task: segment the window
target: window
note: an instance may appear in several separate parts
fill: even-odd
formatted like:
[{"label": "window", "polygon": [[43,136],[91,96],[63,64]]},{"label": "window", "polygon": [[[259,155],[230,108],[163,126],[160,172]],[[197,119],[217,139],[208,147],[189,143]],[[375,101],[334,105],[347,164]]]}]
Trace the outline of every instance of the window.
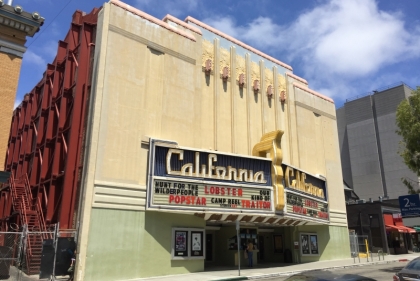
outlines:
[{"label": "window", "polygon": [[420,258],[419,260],[415,259],[417,260],[414,260],[408,264],[405,268],[405,269],[416,270],[420,270]]}]

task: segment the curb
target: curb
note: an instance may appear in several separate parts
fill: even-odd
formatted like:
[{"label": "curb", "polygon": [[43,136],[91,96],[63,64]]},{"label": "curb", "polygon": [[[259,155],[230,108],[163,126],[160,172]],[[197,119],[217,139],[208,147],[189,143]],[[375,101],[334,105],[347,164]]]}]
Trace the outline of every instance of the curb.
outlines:
[{"label": "curb", "polygon": [[[399,262],[405,262],[410,260],[408,259],[399,259],[401,260],[380,261],[376,262],[372,262],[355,264],[340,266],[334,266],[321,268],[304,270],[300,270],[285,272],[274,273],[268,274],[263,274],[255,276],[247,276],[247,280],[253,280],[270,278],[284,276],[288,276],[304,272],[313,271],[318,271],[334,269],[340,269],[358,267],[373,265],[381,264],[385,264]],[[217,279],[220,280],[231,280],[229,279]]]},{"label": "curb", "polygon": [[249,278],[245,276],[240,276],[236,277],[232,277],[224,278],[213,280],[214,281],[232,281],[245,280],[249,280]]}]

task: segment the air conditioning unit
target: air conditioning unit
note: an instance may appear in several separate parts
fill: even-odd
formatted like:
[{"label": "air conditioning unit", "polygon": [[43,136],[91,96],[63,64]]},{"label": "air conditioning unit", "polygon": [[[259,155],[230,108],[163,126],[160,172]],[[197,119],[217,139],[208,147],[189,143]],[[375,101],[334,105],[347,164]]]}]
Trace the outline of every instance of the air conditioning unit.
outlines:
[{"label": "air conditioning unit", "polygon": [[362,200],[357,200],[356,203],[358,204],[362,204],[366,203],[366,200],[364,199],[360,199]]}]

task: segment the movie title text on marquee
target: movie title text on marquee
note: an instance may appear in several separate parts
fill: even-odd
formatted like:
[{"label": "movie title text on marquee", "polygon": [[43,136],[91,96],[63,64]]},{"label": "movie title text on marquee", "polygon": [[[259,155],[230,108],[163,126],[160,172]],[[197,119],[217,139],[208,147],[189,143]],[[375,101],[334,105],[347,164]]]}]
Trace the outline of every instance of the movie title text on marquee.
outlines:
[{"label": "movie title text on marquee", "polygon": [[153,191],[153,204],[161,206],[167,205],[190,207],[197,207],[250,210],[265,210],[270,211],[272,207],[271,200],[271,190],[267,188],[243,187],[236,187],[211,184],[199,184],[155,179]]},{"label": "movie title text on marquee", "polygon": [[287,212],[301,215],[307,217],[311,217],[324,220],[329,220],[328,211],[328,203],[321,202],[314,200],[288,192],[287,195]]}]

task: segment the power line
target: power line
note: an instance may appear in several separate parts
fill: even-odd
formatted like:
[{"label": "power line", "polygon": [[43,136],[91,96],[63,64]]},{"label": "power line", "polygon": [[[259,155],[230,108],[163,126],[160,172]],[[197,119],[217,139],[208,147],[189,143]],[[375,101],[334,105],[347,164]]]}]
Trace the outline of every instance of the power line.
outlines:
[{"label": "power line", "polygon": [[50,22],[44,29],[43,27],[41,31],[38,35],[27,47],[28,49],[40,36],[41,38],[41,36],[46,29],[48,29],[48,28],[55,20],[61,13],[73,0],[69,0],[66,4],[58,13]]}]

